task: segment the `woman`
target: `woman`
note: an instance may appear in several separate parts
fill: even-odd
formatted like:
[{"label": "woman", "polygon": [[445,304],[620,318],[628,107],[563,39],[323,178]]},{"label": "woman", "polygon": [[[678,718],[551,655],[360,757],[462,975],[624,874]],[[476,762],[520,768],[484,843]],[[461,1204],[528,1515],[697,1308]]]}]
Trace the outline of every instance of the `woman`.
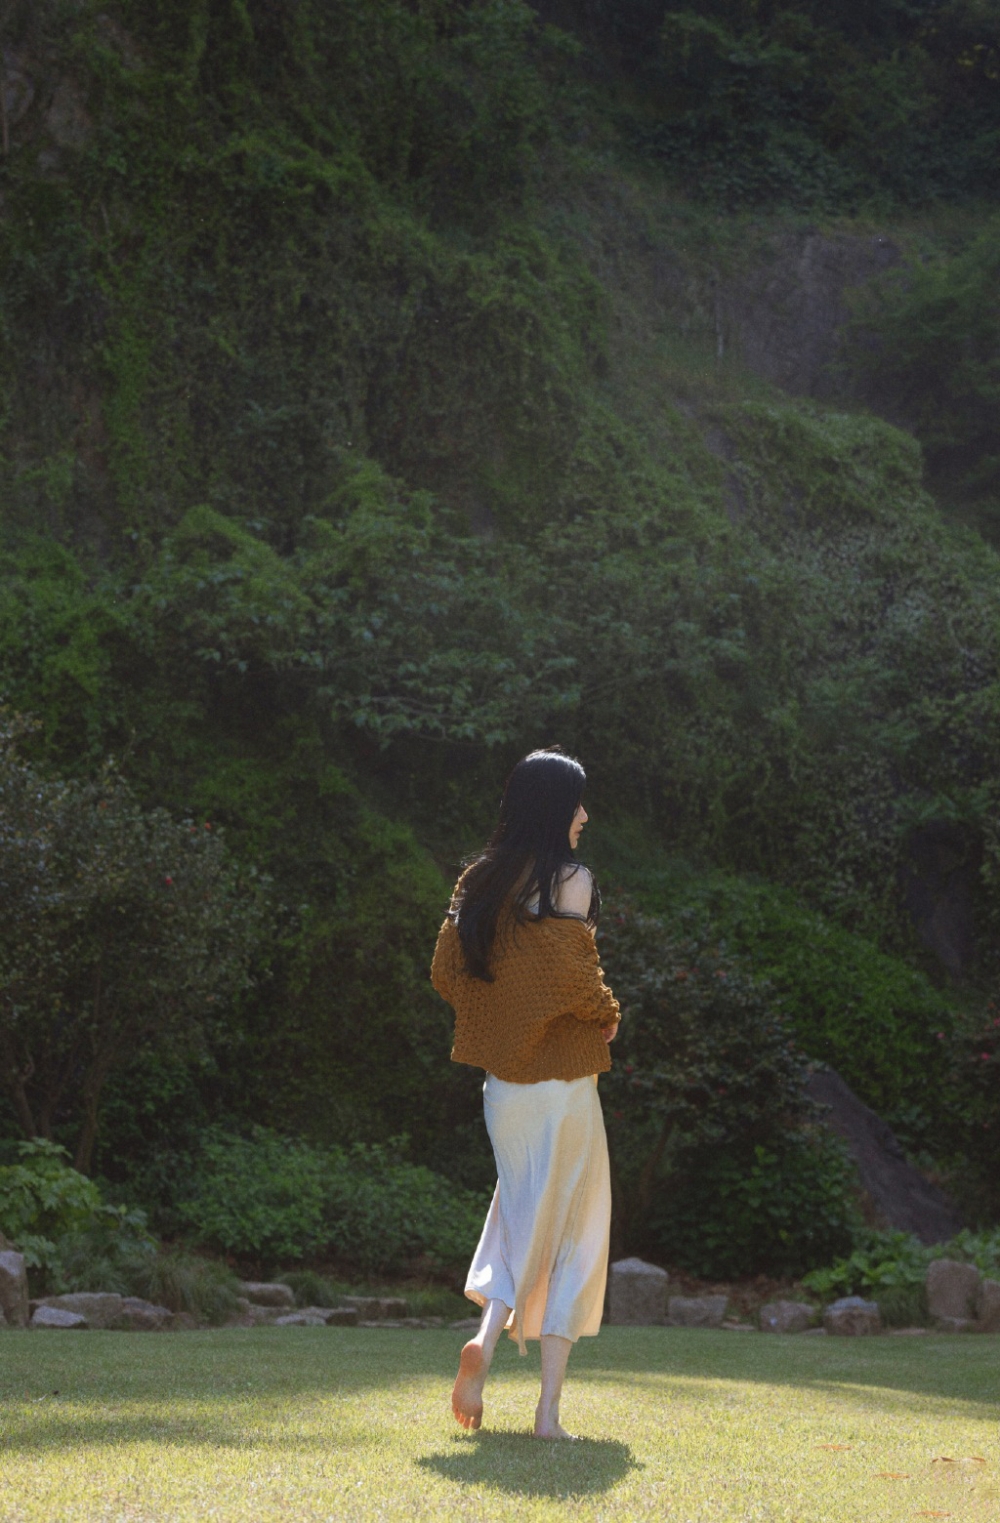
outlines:
[{"label": "woman", "polygon": [[499,1335],[506,1326],[524,1355],[526,1339],[541,1338],[542,1381],[533,1434],[544,1439],[569,1438],[558,1419],[562,1384],[573,1341],[599,1331],[606,1283],[611,1192],[606,1141],[596,1076],[611,1067],[607,1046],[617,1032],[619,1006],[603,981],[594,936],[600,900],[593,878],[572,856],[588,817],[582,803],[584,768],[556,749],[533,752],[516,765],[506,784],[495,835],[460,878],[437,942],[431,976],[435,987],[456,1011],[453,1060],[486,1069],[483,1108],[499,1174],[496,1190],[464,1291],[484,1311],[478,1335],[463,1348],[451,1406],[465,1429],[478,1429],[482,1419],[482,1392]]}]

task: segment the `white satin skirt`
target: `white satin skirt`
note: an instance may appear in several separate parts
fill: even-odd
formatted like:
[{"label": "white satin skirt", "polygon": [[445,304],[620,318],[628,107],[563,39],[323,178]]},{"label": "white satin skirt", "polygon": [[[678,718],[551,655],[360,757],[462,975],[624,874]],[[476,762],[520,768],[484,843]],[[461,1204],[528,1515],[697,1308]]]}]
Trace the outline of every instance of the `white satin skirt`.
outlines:
[{"label": "white satin skirt", "polygon": [[524,1355],[526,1340],[552,1334],[572,1340],[597,1334],[602,1320],[608,1260],[611,1200],[608,1152],[596,1074],[573,1081],[554,1080],[525,1084],[508,1083],[488,1073],[484,1087],[484,1116],[497,1163],[498,1183],[466,1281],[465,1295],[479,1305],[496,1298],[513,1310],[506,1327]]}]

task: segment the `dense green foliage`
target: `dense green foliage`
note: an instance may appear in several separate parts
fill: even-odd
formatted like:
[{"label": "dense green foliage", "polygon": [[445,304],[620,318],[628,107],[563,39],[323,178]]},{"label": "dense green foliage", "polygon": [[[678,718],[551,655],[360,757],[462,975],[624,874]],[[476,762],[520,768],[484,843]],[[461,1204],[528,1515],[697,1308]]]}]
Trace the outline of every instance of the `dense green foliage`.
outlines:
[{"label": "dense green foliage", "polygon": [[453,1187],[426,1168],[409,1164],[395,1156],[392,1146],[320,1150],[257,1128],[249,1139],[218,1132],[205,1133],[197,1174],[177,1190],[176,1214],[194,1242],[267,1266],[308,1258],[325,1258],[364,1275],[396,1273],[410,1269],[454,1273],[470,1258],[481,1230],[489,1199]]},{"label": "dense green foliage", "polygon": [[[5,10],[10,71],[0,222],[0,693],[40,722],[22,766],[81,800],[128,779],[119,818],[184,833],[207,854],[223,827],[236,882],[271,880],[273,923],[253,946],[253,989],[193,1014],[178,1044],[136,1039],[100,1083],[53,1091],[43,1122],[10,1109],[2,1124],[76,1141],[82,1090],[97,1170],[177,1226],[175,1180],[202,1178],[207,1138],[244,1137],[254,1123],[340,1159],[360,1143],[387,1203],[396,1187],[371,1149],[405,1130],[410,1154],[391,1169],[429,1167],[476,1191],[490,1182],[475,1073],[447,1065],[451,1020],[426,983],[430,951],[458,859],[487,834],[504,770],[520,751],[555,738],[585,758],[595,812],[696,862],[705,882],[649,906],[681,920],[666,966],[694,939],[731,981],[712,995],[720,1030],[758,1034],[754,1097],[737,1085],[687,1128],[676,1208],[655,1230],[691,1262],[706,1193],[717,1202],[717,1250],[752,1238],[767,1262],[790,1266],[788,1202],[812,1200],[823,1239],[800,1249],[810,1263],[851,1230],[839,1166],[796,1110],[801,1056],[833,1062],[923,1155],[986,1181],[1000,1101],[989,1000],[1000,927],[1000,585],[995,554],[942,520],[924,487],[921,445],[875,417],[792,400],[687,352],[659,287],[629,286],[613,188],[631,182],[634,245],[650,244],[684,302],[709,312],[719,271],[738,266],[746,223],[725,224],[693,199],[846,210],[996,194],[996,9],[962,0],[855,8],[731,2],[677,12],[648,0],[534,8],[520,0],[276,0],[44,2]],[[967,493],[993,493],[995,261],[988,233],[941,261],[909,267],[858,312],[861,345],[844,362],[887,413],[915,425],[937,480],[958,461]],[[244,1253],[341,1252],[311,1220],[223,1221],[205,1195],[205,1239]],[[398,1265],[428,1241],[442,1201],[426,1180],[426,1220],[385,1252]],[[943,945],[933,895],[959,903],[962,935]],[[681,196],[674,247],[655,211],[666,184]],[[965,981],[962,1021],[933,982]],[[641,947],[622,956],[622,986],[640,981]],[[780,1142],[783,1104],[805,1129]],[[637,862],[619,875],[645,893]]]},{"label": "dense green foliage", "polygon": [[793,895],[763,881],[737,878],[720,873],[696,875],[679,866],[647,872],[640,880],[643,902],[680,933],[706,945],[715,941],[750,964],[756,978],[768,981],[780,1013],[808,1058],[830,1065],[912,1145],[919,1147],[941,1131],[951,1099],[942,1097],[955,1046],[965,1034],[952,998],[933,986],[928,976],[811,910]]},{"label": "dense green foliage", "polygon": [[995,216],[959,249],[930,249],[859,293],[850,352],[851,369],[864,378],[870,397],[890,407],[920,437],[934,488],[982,526],[995,542],[1000,522],[1000,311],[997,294],[1000,283],[1000,223]]},{"label": "dense green foliage", "polygon": [[851,1199],[855,1176],[839,1145],[815,1124],[816,1112],[806,1093],[808,1067],[765,987],[754,982],[744,964],[703,941],[674,939],[663,921],[621,905],[609,916],[601,933],[602,958],[624,1010],[612,1074],[605,1080],[619,1234],[626,1247],[649,1251],[696,1272],[716,1275],[765,1272],[794,1275],[822,1264],[849,1245],[859,1220]]},{"label": "dense green foliage", "polygon": [[995,195],[1000,187],[996,149],[1000,127],[1000,10],[977,0],[933,0],[920,4],[870,0],[865,4],[808,0],[720,0],[674,9],[669,0],[597,0],[589,8],[599,34],[613,38],[639,94],[623,122],[636,141],[686,183],[729,204],[773,202],[841,210],[873,199],[918,202]]},{"label": "dense green foliage", "polygon": [[6,909],[0,934],[0,1052],[2,1083],[26,1137],[52,1138],[55,1123],[69,1115],[77,1124],[76,1165],[90,1169],[104,1087],[112,1071],[127,1065],[139,1051],[198,1051],[217,1011],[227,1010],[248,985],[251,953],[266,926],[255,871],[241,875],[228,860],[211,822],[176,821],[164,810],[143,811],[126,782],[108,771],[95,782],[76,783],[47,777],[17,755],[18,726],[0,715],[0,889]]}]

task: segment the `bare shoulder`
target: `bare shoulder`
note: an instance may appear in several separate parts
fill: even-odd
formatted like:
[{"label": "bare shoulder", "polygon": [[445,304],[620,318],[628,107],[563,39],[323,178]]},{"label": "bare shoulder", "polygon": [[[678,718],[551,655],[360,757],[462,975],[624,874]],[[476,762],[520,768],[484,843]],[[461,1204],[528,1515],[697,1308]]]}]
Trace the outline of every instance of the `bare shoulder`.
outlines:
[{"label": "bare shoulder", "polygon": [[590,909],[593,890],[593,880],[590,871],[581,864],[573,864],[563,870],[556,888],[554,899],[554,906],[561,914],[571,914],[586,919]]}]

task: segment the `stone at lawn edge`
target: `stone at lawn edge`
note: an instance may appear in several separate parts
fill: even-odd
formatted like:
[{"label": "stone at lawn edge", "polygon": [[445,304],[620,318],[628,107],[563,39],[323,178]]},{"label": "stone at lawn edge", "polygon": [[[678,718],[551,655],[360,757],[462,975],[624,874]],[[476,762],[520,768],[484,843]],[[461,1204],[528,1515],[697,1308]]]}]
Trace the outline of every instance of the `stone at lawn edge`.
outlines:
[{"label": "stone at lawn edge", "polygon": [[114,1323],[116,1329],[126,1331],[161,1331],[171,1328],[174,1323],[174,1313],[167,1308],[136,1297],[124,1297],[121,1313]]},{"label": "stone at lawn edge", "polygon": [[279,1282],[240,1282],[239,1289],[240,1294],[254,1305],[292,1311],[295,1306],[294,1292],[290,1286]]},{"label": "stone at lawn edge", "polygon": [[124,1299],[120,1294],[101,1292],[78,1292],[43,1298],[39,1305],[59,1309],[82,1317],[90,1329],[107,1329],[121,1316]]},{"label": "stone at lawn edge", "polygon": [[759,1323],[761,1332],[788,1333],[800,1333],[805,1331],[812,1325],[814,1318],[814,1308],[809,1304],[782,1299],[762,1306],[759,1315]]},{"label": "stone at lawn edge", "polygon": [[839,1336],[866,1336],[880,1334],[883,1330],[881,1315],[877,1302],[865,1300],[859,1296],[844,1297],[827,1306],[823,1312],[823,1324],[828,1334]]},{"label": "stone at lawn edge", "polygon": [[975,1299],[981,1276],[974,1265],[946,1259],[932,1260],[928,1267],[926,1279],[926,1292],[929,1315],[933,1319],[972,1319],[975,1315]]},{"label": "stone at lawn edge", "polygon": [[326,1322],[328,1326],[357,1326],[359,1320],[356,1308],[348,1306],[341,1306],[325,1309]]},{"label": "stone at lawn edge", "polygon": [[720,1328],[724,1319],[729,1297],[721,1294],[701,1297],[670,1297],[668,1303],[668,1324],[675,1326]]},{"label": "stone at lawn edge", "polygon": [[978,1287],[975,1307],[978,1330],[984,1332],[1000,1332],[1000,1281],[989,1279],[983,1279]]},{"label": "stone at lawn edge", "polygon": [[977,1331],[977,1324],[973,1319],[956,1317],[938,1317],[935,1322],[935,1330],[942,1333],[961,1334]]},{"label": "stone at lawn edge", "polygon": [[339,1298],[339,1305],[356,1310],[359,1320],[374,1320],[380,1317],[380,1298],[371,1296],[344,1295]]},{"label": "stone at lawn edge", "polygon": [[326,1326],[325,1320],[322,1316],[303,1310],[291,1312],[280,1315],[274,1321],[273,1326]]},{"label": "stone at lawn edge", "polygon": [[394,1297],[381,1297],[379,1301],[379,1315],[384,1318],[407,1318],[409,1314],[408,1302],[404,1298]]},{"label": "stone at lawn edge", "polygon": [[667,1271],[635,1257],[629,1257],[609,1265],[608,1294],[608,1322],[614,1325],[661,1325],[665,1319],[668,1282]]},{"label": "stone at lawn edge", "polygon": [[81,1315],[57,1306],[42,1304],[33,1313],[30,1325],[34,1329],[73,1330],[85,1330],[89,1327],[86,1319]]},{"label": "stone at lawn edge", "polygon": [[2,1250],[0,1254],[0,1307],[3,1311],[8,1325],[16,1327],[27,1326],[29,1318],[29,1299],[25,1260],[23,1255],[13,1250]]}]

